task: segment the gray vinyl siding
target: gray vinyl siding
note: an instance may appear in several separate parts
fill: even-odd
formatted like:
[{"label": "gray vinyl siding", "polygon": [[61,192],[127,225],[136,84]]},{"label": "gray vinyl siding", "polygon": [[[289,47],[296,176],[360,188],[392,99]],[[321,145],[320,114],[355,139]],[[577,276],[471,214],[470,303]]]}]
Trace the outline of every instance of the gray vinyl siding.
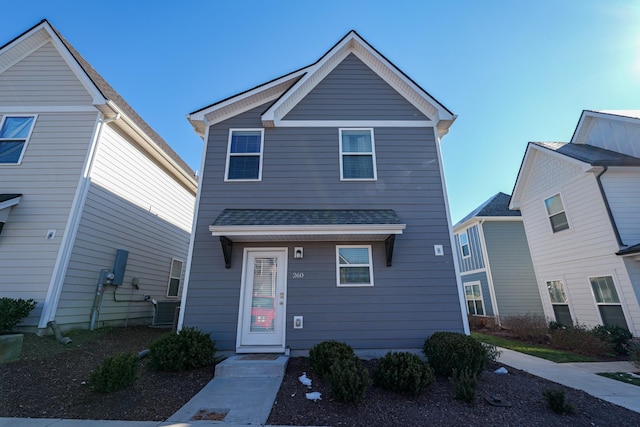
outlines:
[{"label": "gray vinyl siding", "polygon": [[2,73],[0,73],[0,105],[4,104],[17,106],[32,105],[91,105],[92,99],[87,91],[54,47],[50,41]]},{"label": "gray vinyl siding", "polygon": [[489,285],[487,275],[485,271],[481,271],[460,276],[463,286],[472,282],[480,282],[481,286],[481,289],[485,311],[487,316],[494,316],[495,314],[493,307]]},{"label": "gray vinyl siding", "polygon": [[[435,331],[448,330],[463,332],[463,327],[444,202],[433,128],[374,128],[378,177],[376,182],[340,182],[338,128],[266,128],[265,133],[262,182],[224,182],[224,174],[229,128],[261,128],[260,115],[268,106],[262,105],[210,128],[200,199],[184,322],[184,326],[196,326],[211,335],[220,350],[235,350],[240,291],[243,248],[247,246],[264,247],[289,247],[290,257],[294,246],[304,246],[304,260],[289,260],[289,272],[304,272],[304,279],[288,279],[286,344],[293,349],[307,349],[318,342],[329,339],[343,340],[358,348],[421,348],[425,338]],[[231,269],[225,269],[220,242],[207,228],[224,208],[335,209],[394,209],[407,226],[404,234],[396,237],[392,267],[386,267],[383,242],[372,242],[375,286],[358,288],[337,288],[335,281],[335,242],[234,243]],[[301,315],[305,318],[303,330],[291,330],[292,315]],[[434,244],[443,245],[445,256],[435,257]],[[355,244],[367,244],[371,242],[351,242]]]},{"label": "gray vinyl siding", "polygon": [[417,109],[353,54],[350,54],[333,70],[299,103],[284,117],[288,120],[428,120],[428,118]]},{"label": "gray vinyl siding", "polygon": [[[485,268],[481,241],[477,224],[472,226],[455,234],[456,253],[458,258],[461,273],[469,271],[473,271]],[[461,252],[459,235],[466,230],[468,238],[470,252],[470,256],[464,259]]]},{"label": "gray vinyl siding", "polygon": [[496,300],[501,317],[512,315],[535,314],[544,314],[535,274],[522,222],[504,221],[506,222],[488,221],[483,224],[484,236],[487,248]]}]

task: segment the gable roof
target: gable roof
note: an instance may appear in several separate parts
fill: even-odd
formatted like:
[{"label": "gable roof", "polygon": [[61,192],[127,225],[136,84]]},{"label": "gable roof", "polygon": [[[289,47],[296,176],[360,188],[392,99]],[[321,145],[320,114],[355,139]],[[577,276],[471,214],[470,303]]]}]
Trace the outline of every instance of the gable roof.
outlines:
[{"label": "gable roof", "polygon": [[626,155],[621,153],[592,146],[586,144],[547,142],[533,142],[531,143],[548,149],[569,157],[589,164],[593,166],[640,166],[640,158]]},{"label": "gable roof", "polygon": [[356,56],[427,117],[436,125],[441,136],[447,133],[450,126],[457,117],[369,44],[356,32],[352,30],[348,33],[315,63],[254,88],[190,113],[187,117],[196,131],[202,136],[207,126],[217,123],[227,118],[268,102],[273,102],[261,116],[264,127],[275,127],[296,122],[284,120],[285,115],[289,112],[321,81],[351,53]]},{"label": "gable roof", "polygon": [[24,52],[16,48],[19,43],[31,43],[26,52],[31,52],[46,42],[51,41],[65,59],[73,61],[70,66],[93,97],[94,105],[105,114],[117,117],[121,116],[130,128],[146,140],[149,149],[162,157],[180,173],[193,191],[196,187],[195,173],[186,163],[152,127],[144,120],[137,113],[75,49],[47,20],[43,19],[37,24],[12,40],[0,47],[0,54],[9,54],[4,64],[0,63],[0,72],[12,65],[24,56]]},{"label": "gable roof", "polygon": [[490,198],[469,214],[455,224],[454,228],[458,227],[470,220],[475,218],[498,217],[520,217],[521,214],[518,210],[509,210],[509,203],[511,196],[504,193],[500,192]]}]

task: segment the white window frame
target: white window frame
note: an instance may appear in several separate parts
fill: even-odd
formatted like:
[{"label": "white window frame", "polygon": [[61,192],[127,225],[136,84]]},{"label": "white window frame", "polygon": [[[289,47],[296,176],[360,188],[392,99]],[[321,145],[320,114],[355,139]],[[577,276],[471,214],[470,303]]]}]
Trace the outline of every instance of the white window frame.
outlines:
[{"label": "white window frame", "polygon": [[[588,277],[589,283],[596,307],[598,307],[598,314],[600,317],[600,323],[604,326],[604,321],[601,310],[600,311],[600,306],[619,306],[628,328],[627,314],[625,311],[625,305],[620,297],[620,293],[615,279],[613,275],[595,275]],[[609,278],[618,299],[618,302],[599,302],[593,289],[592,279],[599,279],[601,278]]]},{"label": "white window frame", "polygon": [[[237,182],[258,181],[262,181],[263,156],[264,150],[264,128],[229,128],[228,142],[224,178],[224,182]],[[254,156],[259,157],[259,164],[258,177],[255,179],[230,179],[229,177],[230,157],[243,157]],[[260,149],[259,153],[231,153],[232,139],[234,132],[260,132]]]},{"label": "white window frame", "polygon": [[[172,258],[171,261],[169,271],[169,275],[166,294],[167,298],[178,298],[180,293],[180,289],[182,278],[182,271],[184,267],[184,261],[176,258]],[[178,280],[178,285],[176,289],[176,295],[170,295],[171,282],[173,278]],[[178,262],[181,264],[180,269],[177,276],[172,275],[173,273],[173,266],[174,262]]]},{"label": "white window frame", "polygon": [[[458,234],[458,239],[460,250],[461,255],[463,259],[470,258],[471,256],[471,249],[468,235],[467,230],[466,230]],[[468,252],[467,256],[464,254],[464,246],[467,246]],[[466,244],[463,245],[462,240],[462,236],[464,235],[466,240]]]},{"label": "white window frame", "polygon": [[[0,166],[11,166],[20,165],[23,159],[25,153],[37,120],[38,114],[4,114],[0,120],[0,131],[4,125],[7,118],[12,118],[29,117],[33,118],[33,122],[26,138],[24,138],[24,143],[23,147],[17,162],[13,163],[8,163],[0,162]],[[10,141],[23,140],[23,138],[0,138],[0,142],[5,141]]]},{"label": "white window frame", "polygon": [[[565,203],[562,195],[558,192],[549,197],[545,198],[543,202],[545,211],[551,227],[551,230],[553,234],[561,232],[566,230],[570,230],[571,228],[566,208],[564,205]],[[549,211],[547,205],[547,201],[557,196],[560,201],[562,207],[562,211],[552,214]],[[566,222],[566,227],[558,230],[555,229],[551,218],[560,214],[564,214]]]},{"label": "white window frame", "polygon": [[[465,300],[467,308],[467,313],[471,315],[478,316],[487,316],[486,305],[484,304],[484,300],[481,282],[479,281],[475,281],[471,282],[467,282],[463,283],[464,290],[465,296]],[[474,301],[474,302],[478,301],[482,304],[483,314],[470,313],[469,308],[468,301]],[[477,286],[479,290],[480,296],[471,300],[467,298],[467,287],[472,287]],[[474,305],[474,311],[476,308],[475,303]],[[475,293],[474,296],[475,297]]]},{"label": "white window frame", "polygon": [[[372,245],[336,245],[336,282],[338,287],[361,287],[374,286],[373,266],[372,255]],[[340,268],[348,268],[350,267],[368,267],[369,271],[369,283],[341,283],[340,278]],[[366,248],[368,252],[368,264],[340,264],[340,248]]]},{"label": "white window frame", "polygon": [[[339,128],[339,152],[340,174],[340,181],[377,181],[377,166],[375,150],[374,128]],[[370,156],[372,161],[373,178],[344,178],[343,159],[344,155],[353,155]],[[343,152],[342,147],[343,131],[367,131],[370,133],[371,143],[371,152]]]}]

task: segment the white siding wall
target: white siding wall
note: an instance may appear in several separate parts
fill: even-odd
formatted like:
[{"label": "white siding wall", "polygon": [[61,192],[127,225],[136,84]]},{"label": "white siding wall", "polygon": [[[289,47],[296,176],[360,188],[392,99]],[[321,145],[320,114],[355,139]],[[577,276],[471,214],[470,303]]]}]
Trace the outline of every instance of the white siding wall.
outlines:
[{"label": "white siding wall", "polygon": [[[527,236],[542,296],[545,313],[548,317],[553,318],[553,313],[546,287],[546,280],[563,280],[567,291],[570,307],[574,321],[592,326],[602,323],[591,289],[588,277],[610,275],[614,277],[621,298],[628,302],[624,308],[632,332],[637,335],[640,331],[640,310],[622,260],[614,254],[618,248],[594,174],[582,173],[570,176],[571,165],[563,165],[545,156],[537,157],[532,170],[537,182],[532,179],[523,197],[522,212]],[[571,229],[556,233],[552,232],[544,203],[544,199],[560,192]],[[560,167],[565,180],[555,180],[551,178],[559,174],[553,170]],[[531,189],[538,190],[535,194]]]},{"label": "white siding wall", "polygon": [[584,143],[636,157],[640,157],[640,145],[636,143],[640,138],[640,125],[636,122],[621,121],[616,119],[589,117],[589,123],[588,134],[585,139]]},{"label": "white siding wall", "polygon": [[[117,248],[129,251],[123,286],[117,287],[108,286],[103,297],[98,324],[149,321],[153,311],[151,301],[144,302],[144,295],[149,295],[151,299],[165,300],[172,258],[180,259],[186,264],[195,197],[192,193],[177,183],[159,166],[116,130],[110,127],[105,129],[96,151],[96,157],[91,175],[92,181],[75,244],[57,314],[58,323],[85,327],[89,322],[100,269],[112,269]],[[131,283],[134,277],[139,279],[138,290]]]},{"label": "white siding wall", "polygon": [[50,42],[48,42],[28,56],[0,74],[0,105],[57,105],[91,105],[92,98]]},{"label": "white siding wall", "polygon": [[640,211],[640,171],[636,168],[618,168],[616,169],[609,169],[602,177],[602,182],[613,214],[623,243],[627,245],[634,245],[640,242],[640,222],[637,215]]},{"label": "white siding wall", "polygon": [[[36,324],[48,288],[62,238],[66,232],[65,227],[96,121],[97,113],[40,113],[33,111],[39,114],[21,165],[0,165],[0,193],[23,193],[20,203],[13,207],[0,237],[0,296],[33,298],[40,303],[25,324]],[[49,229],[57,230],[55,239],[47,241],[46,236]]]}]

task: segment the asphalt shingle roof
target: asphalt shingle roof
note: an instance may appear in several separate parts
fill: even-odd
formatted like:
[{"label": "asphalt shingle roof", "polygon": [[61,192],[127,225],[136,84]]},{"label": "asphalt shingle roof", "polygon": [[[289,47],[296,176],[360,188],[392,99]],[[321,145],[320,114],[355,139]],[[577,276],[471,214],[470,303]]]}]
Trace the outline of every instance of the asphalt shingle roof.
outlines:
[{"label": "asphalt shingle roof", "polygon": [[520,211],[510,210],[508,207],[511,196],[505,193],[499,192],[481,205],[457,223],[456,226],[465,222],[474,217],[508,217],[521,216]]},{"label": "asphalt shingle roof", "polygon": [[640,158],[627,155],[617,152],[600,148],[586,144],[562,143],[556,142],[533,142],[533,144],[546,148],[567,156],[590,164],[594,166],[640,166]]},{"label": "asphalt shingle roof", "polygon": [[287,225],[334,225],[401,224],[400,219],[394,210],[309,210],[287,209],[225,209],[215,220],[211,225],[216,226],[234,226]]},{"label": "asphalt shingle roof", "polygon": [[0,203],[13,199],[14,199],[21,196],[23,194],[0,194]]}]

